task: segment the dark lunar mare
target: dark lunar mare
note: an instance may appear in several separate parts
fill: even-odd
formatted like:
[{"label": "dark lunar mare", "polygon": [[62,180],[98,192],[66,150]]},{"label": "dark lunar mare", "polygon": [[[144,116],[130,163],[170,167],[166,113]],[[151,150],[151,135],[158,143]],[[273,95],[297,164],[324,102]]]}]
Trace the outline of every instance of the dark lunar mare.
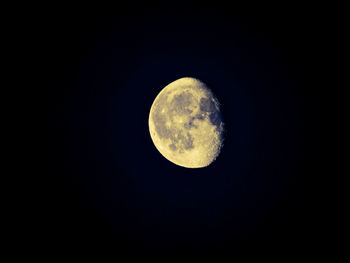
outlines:
[{"label": "dark lunar mare", "polygon": [[212,112],[217,110],[215,105],[214,101],[211,100],[213,99],[207,98],[201,98],[200,101],[200,110],[203,112]]},{"label": "dark lunar mare", "polygon": [[175,95],[170,104],[170,108],[172,113],[174,113],[170,116],[177,115],[184,115],[191,114],[192,112],[192,110],[188,108],[194,103],[194,99],[193,96],[188,90],[177,95]]},{"label": "dark lunar mare", "polygon": [[[221,122],[222,124],[222,115],[215,102],[214,99],[206,98],[201,98],[200,103],[200,109],[201,113],[208,114],[210,122],[215,126],[216,126],[217,131],[220,127]],[[203,118],[203,114],[201,115],[199,114],[198,118]]]},{"label": "dark lunar mare", "polygon": [[219,111],[215,111],[211,113],[210,112],[209,118],[211,123],[216,126],[218,127],[221,123],[222,121],[222,117],[220,112]]}]

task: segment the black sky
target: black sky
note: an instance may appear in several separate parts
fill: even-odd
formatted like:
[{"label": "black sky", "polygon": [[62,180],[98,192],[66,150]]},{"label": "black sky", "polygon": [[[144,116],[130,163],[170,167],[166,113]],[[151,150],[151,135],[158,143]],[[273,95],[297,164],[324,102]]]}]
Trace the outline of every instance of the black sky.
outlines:
[{"label": "black sky", "polygon": [[[51,159],[47,181],[44,187],[47,194],[44,206],[46,237],[54,251],[107,250],[117,254],[166,254],[231,255],[243,250],[253,253],[260,251],[307,251],[320,235],[317,222],[314,185],[320,176],[318,164],[319,150],[316,125],[320,117],[315,110],[318,103],[313,80],[318,51],[317,41],[318,19],[308,8],[284,8],[243,14],[228,8],[138,8],[107,12],[67,10],[47,14],[48,20],[44,33],[46,52],[50,115],[49,152]],[[199,78],[211,88],[222,105],[227,134],[224,147],[219,157],[211,166],[201,169],[186,169],[168,162],[154,147],[148,132],[148,114],[154,99],[162,88],[172,81],[185,76]]]}]

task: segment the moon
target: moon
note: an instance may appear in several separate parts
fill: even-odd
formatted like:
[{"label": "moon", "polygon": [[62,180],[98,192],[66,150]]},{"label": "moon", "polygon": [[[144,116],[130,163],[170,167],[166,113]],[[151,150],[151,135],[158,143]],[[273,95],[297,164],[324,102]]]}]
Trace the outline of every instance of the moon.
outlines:
[{"label": "moon", "polygon": [[223,136],[225,128],[218,100],[212,91],[201,81],[195,78],[185,77],[172,82],[162,89],[155,99],[151,107],[149,115],[149,131],[153,142],[158,151],[168,160],[177,165],[188,168],[201,168],[209,165],[219,156],[223,143]]}]

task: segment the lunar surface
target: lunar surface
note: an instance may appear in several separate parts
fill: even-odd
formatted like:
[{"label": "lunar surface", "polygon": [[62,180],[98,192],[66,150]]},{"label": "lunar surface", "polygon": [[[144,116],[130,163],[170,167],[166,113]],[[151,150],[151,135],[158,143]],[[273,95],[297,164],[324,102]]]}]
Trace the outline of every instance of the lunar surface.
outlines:
[{"label": "lunar surface", "polygon": [[221,114],[219,103],[212,91],[200,80],[186,77],[176,80],[165,87],[157,96],[152,105],[149,116],[149,129],[152,140],[155,146],[162,155],[170,161],[180,166],[190,168],[199,168],[208,166],[216,159],[219,154],[223,144],[224,125]]}]

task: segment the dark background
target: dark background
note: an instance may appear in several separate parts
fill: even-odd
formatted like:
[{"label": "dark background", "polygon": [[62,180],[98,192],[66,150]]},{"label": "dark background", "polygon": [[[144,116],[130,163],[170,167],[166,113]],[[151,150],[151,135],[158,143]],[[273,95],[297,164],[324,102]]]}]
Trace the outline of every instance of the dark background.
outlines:
[{"label": "dark background", "polygon": [[[48,172],[42,186],[45,190],[42,221],[47,249],[53,249],[58,254],[81,251],[108,251],[117,255],[162,254],[224,255],[232,256],[240,250],[255,254],[261,251],[288,252],[288,255],[310,250],[320,243],[317,181],[321,180],[319,133],[316,126],[320,119],[317,109],[320,91],[315,82],[319,54],[318,35],[321,21],[315,9],[282,7],[275,11],[267,7],[256,12],[240,13],[231,8],[178,7],[160,8],[133,7],[106,11],[75,9],[55,9],[47,13],[43,33],[46,64],[47,91],[49,106],[49,133]],[[155,149],[148,130],[148,114],[153,101],[162,88],[174,80],[186,76],[198,78],[211,88],[221,102],[227,133],[224,147],[217,160],[208,167],[200,169],[188,169],[177,166],[167,160]]]}]

